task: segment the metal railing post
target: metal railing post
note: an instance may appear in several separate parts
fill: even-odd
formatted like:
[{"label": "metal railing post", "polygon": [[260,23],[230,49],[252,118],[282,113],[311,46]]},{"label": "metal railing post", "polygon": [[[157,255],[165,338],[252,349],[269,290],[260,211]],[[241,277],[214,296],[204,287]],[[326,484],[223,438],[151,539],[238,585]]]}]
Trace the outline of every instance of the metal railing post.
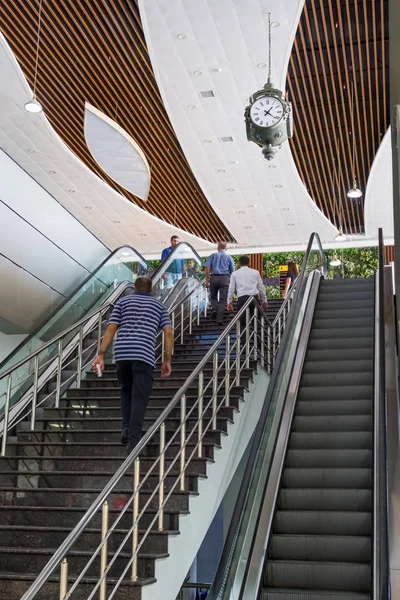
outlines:
[{"label": "metal railing post", "polygon": [[6,398],[4,407],[3,430],[1,456],[5,457],[6,450],[8,431],[9,414],[9,410],[11,394],[12,378],[10,373],[7,379],[7,385]]},{"label": "metal railing post", "polygon": [[180,447],[180,491],[185,491],[185,461],[186,429],[186,397],[184,394],[181,398],[181,424]]},{"label": "metal railing post", "polygon": [[208,292],[206,286],[204,289],[204,297],[205,305],[204,312],[204,316],[207,317],[208,305]]},{"label": "metal railing post", "polygon": [[83,326],[81,326],[79,332],[78,354],[78,357],[77,362],[78,360],[77,369],[77,388],[80,388],[81,386],[82,363],[83,341]]},{"label": "metal railing post", "polygon": [[258,357],[258,314],[257,305],[254,310],[254,335],[253,339],[254,355],[254,360],[256,361]]},{"label": "metal railing post", "polygon": [[181,312],[180,310],[181,317],[181,321],[180,330],[181,328],[180,337],[180,341],[181,345],[183,345],[184,335],[184,304],[182,301],[181,308]]},{"label": "metal railing post", "polygon": [[[100,577],[101,579],[106,572],[107,568],[108,550],[107,552],[108,541],[106,538],[108,531],[108,527],[109,507],[107,501],[105,501],[102,507],[102,524],[101,541],[104,542],[101,549],[100,572]],[[105,575],[101,582],[99,592],[100,600],[106,600],[107,577]]]},{"label": "metal railing post", "polygon": [[34,360],[34,373],[33,390],[32,405],[31,420],[31,424],[30,428],[32,432],[35,427],[37,401],[38,389],[39,364],[39,356],[40,355],[36,354]]},{"label": "metal railing post", "polygon": [[174,354],[175,342],[175,310],[173,310],[171,317],[172,335],[172,355]]},{"label": "metal railing post", "polygon": [[63,348],[62,339],[60,339],[58,343],[58,351],[57,374],[56,389],[55,404],[55,408],[59,408],[60,399],[61,393],[61,385],[62,363],[62,356]]},{"label": "metal railing post", "polygon": [[240,386],[240,362],[241,342],[241,329],[240,322],[238,319],[236,326],[236,386]]},{"label": "metal railing post", "polygon": [[268,327],[267,334],[267,346],[268,344],[267,351],[267,370],[270,375],[272,369],[271,352],[271,327]]},{"label": "metal railing post", "polygon": [[159,508],[158,525],[158,529],[161,533],[164,529],[164,495],[165,485],[164,481],[165,467],[165,422],[160,427],[160,450],[159,473]]},{"label": "metal railing post", "polygon": [[265,319],[264,315],[262,315],[261,320],[261,366],[265,368]]},{"label": "metal railing post", "polygon": [[228,407],[230,402],[230,336],[229,332],[226,336],[226,350],[225,367],[226,365],[225,374],[225,406]]},{"label": "metal railing post", "polygon": [[64,558],[61,563],[60,576],[60,590],[59,599],[61,600],[65,600],[66,596],[67,596],[68,578],[68,563],[66,558]]},{"label": "metal railing post", "polygon": [[196,322],[198,327],[200,324],[200,304],[201,294],[198,293],[197,296],[197,320]]},{"label": "metal railing post", "polygon": [[198,457],[202,459],[202,451],[203,445],[202,441],[203,421],[203,399],[204,379],[204,375],[202,370],[199,374],[198,391]]},{"label": "metal railing post", "polygon": [[218,353],[216,350],[213,355],[213,386],[212,409],[212,429],[215,430],[217,429],[217,401],[218,379]]},{"label": "metal railing post", "polygon": [[133,504],[133,520],[132,543],[132,556],[134,556],[132,563],[132,567],[131,578],[132,582],[136,582],[138,578],[137,559],[137,555],[135,556],[137,551],[138,543],[138,536],[139,524],[137,523],[139,512],[139,492],[140,470],[140,459],[136,458],[134,465],[134,482],[133,491],[134,495]]},{"label": "metal railing post", "polygon": [[273,328],[273,341],[272,345],[273,351],[272,349],[273,357],[273,364],[275,363],[276,349],[276,323],[275,326]]},{"label": "metal railing post", "polygon": [[189,305],[189,333],[191,336],[192,332],[192,320],[193,302],[193,295],[190,296]]},{"label": "metal railing post", "polygon": [[248,369],[249,368],[250,348],[250,308],[249,305],[246,309],[246,327],[245,356],[246,368]]},{"label": "metal railing post", "polygon": [[100,312],[98,316],[98,322],[97,341],[97,354],[100,350],[101,343],[102,337],[102,313]]}]

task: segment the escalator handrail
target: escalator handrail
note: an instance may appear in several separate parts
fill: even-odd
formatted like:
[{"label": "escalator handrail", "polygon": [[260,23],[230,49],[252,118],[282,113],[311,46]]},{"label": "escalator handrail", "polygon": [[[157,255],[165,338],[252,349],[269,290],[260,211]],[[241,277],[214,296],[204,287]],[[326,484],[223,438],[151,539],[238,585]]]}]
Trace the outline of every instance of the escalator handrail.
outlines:
[{"label": "escalator handrail", "polygon": [[16,353],[33,338],[37,336],[40,331],[50,319],[54,317],[73,297],[83,287],[100,271],[111,258],[123,249],[127,249],[132,251],[137,255],[139,259],[149,270],[153,269],[146,259],[134,248],[128,245],[119,247],[113,251],[96,267],[94,271],[90,272],[88,276],[74,289],[72,293],[63,300],[60,305],[57,305],[56,309],[46,316],[46,319],[39,324],[32,333],[31,333],[9,354],[0,363],[0,373],[3,366],[11,360]]},{"label": "escalator handrail", "polygon": [[251,447],[244,474],[232,517],[215,577],[209,595],[211,600],[216,600],[225,578],[230,564],[230,559],[237,539],[238,531],[242,520],[244,508],[255,466],[258,448],[260,444],[268,415],[273,393],[286,349],[287,341],[296,311],[300,290],[304,282],[307,264],[313,248],[314,241],[316,240],[322,257],[321,273],[324,278],[326,277],[326,259],[318,233],[313,232],[310,237],[300,272],[296,280],[293,302],[278,353],[267,391],[261,414],[251,440]]},{"label": "escalator handrail", "polygon": [[382,228],[378,229],[378,273],[376,307],[375,317],[378,323],[375,333],[375,353],[375,381],[374,436],[374,528],[373,561],[373,600],[387,600],[390,596],[389,556],[388,515],[388,485],[387,462],[387,410],[386,397],[385,336],[384,277],[385,262],[384,257],[384,244]]}]

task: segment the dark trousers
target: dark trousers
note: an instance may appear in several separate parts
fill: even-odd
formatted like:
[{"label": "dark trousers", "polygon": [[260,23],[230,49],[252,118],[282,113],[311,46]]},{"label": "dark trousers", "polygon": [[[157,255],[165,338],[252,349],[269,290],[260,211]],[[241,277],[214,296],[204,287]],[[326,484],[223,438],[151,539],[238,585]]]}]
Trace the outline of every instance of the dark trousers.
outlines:
[{"label": "dark trousers", "polygon": [[230,280],[228,275],[212,275],[210,279],[210,283],[211,303],[212,311],[216,313],[218,322],[223,320],[224,312],[226,308],[228,291]]},{"label": "dark trousers", "polygon": [[121,388],[121,405],[122,429],[129,428],[129,438],[128,445],[131,449],[139,442],[142,436],[142,430],[144,418],[148,402],[152,391],[153,381],[153,367],[144,361],[132,360],[116,361],[118,377]]},{"label": "dark trousers", "polygon": [[[242,296],[238,297],[237,304],[237,312],[239,312],[244,305],[251,296],[247,295]],[[246,310],[243,315],[240,317],[241,333],[241,338],[243,342],[244,334],[246,327]],[[250,308],[250,319],[252,316],[253,311],[254,313],[254,306],[252,303],[249,308]],[[254,296],[254,298],[258,303],[258,296]]]}]

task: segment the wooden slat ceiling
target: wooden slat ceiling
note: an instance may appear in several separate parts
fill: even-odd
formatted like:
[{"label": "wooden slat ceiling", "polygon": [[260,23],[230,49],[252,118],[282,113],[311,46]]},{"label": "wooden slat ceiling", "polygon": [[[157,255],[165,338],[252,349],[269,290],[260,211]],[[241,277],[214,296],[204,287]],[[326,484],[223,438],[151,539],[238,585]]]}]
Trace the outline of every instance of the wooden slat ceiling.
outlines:
[{"label": "wooden slat ceiling", "polygon": [[[156,83],[146,46],[137,3],[131,0],[43,0],[37,91],[37,97],[44,107],[47,117],[56,131],[73,152],[90,168],[111,186],[131,201],[152,214],[189,232],[211,241],[234,241],[231,235],[214,211],[203,194],[186,160],[169,120]],[[142,201],[119,186],[101,169],[91,156],[84,137],[84,106],[86,100],[119,124],[134,138],[144,151],[152,171],[151,191],[147,202]],[[5,0],[0,3],[0,26],[32,88],[33,84],[37,33],[39,0]]]},{"label": "wooden slat ceiling", "polygon": [[[287,82],[287,93],[294,106],[295,133],[291,146],[300,175],[313,200],[329,219],[338,227],[342,218],[343,230],[350,234],[364,234],[364,198],[353,200],[347,199],[346,192],[352,185],[352,135],[356,140],[355,171],[360,189],[365,192],[370,169],[381,140],[389,125],[388,94],[388,0],[306,0],[290,59]],[[352,121],[351,87],[354,91],[354,127]]]}]

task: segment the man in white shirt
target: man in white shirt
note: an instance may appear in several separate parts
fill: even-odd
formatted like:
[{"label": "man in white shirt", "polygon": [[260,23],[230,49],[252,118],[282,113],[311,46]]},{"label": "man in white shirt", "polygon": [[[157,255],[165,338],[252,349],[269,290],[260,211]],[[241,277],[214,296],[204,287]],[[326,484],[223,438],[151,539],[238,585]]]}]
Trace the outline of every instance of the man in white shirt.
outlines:
[{"label": "man in white shirt", "polygon": [[[227,300],[228,308],[228,312],[233,310],[232,302],[235,289],[238,297],[237,310],[238,308],[238,312],[252,295],[257,301],[260,294],[263,308],[265,311],[268,306],[266,291],[261,278],[260,273],[256,270],[248,267],[250,261],[248,256],[241,256],[239,259],[240,268],[231,274]],[[241,316],[241,327],[244,328],[246,323],[246,315]]]}]

